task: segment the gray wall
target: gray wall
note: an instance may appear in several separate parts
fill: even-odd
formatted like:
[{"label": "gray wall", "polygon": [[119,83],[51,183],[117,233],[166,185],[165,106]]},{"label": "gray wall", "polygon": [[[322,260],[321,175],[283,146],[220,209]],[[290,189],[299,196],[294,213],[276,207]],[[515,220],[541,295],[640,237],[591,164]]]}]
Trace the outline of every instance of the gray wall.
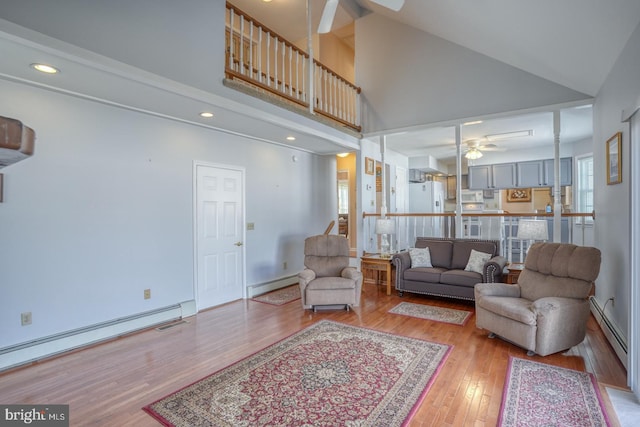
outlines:
[{"label": "gray wall", "polygon": [[[608,306],[607,313],[612,316],[618,327],[622,329],[625,336],[629,338],[630,286],[639,286],[630,282],[630,222],[639,220],[630,216],[630,197],[638,197],[637,188],[633,194],[630,185],[630,163],[629,124],[621,122],[622,111],[636,105],[640,94],[640,25],[634,32],[621,54],[597,96],[594,106],[594,157],[595,207],[597,215],[596,244],[603,252],[602,268],[596,285],[596,297],[602,306],[609,297],[615,297],[615,307]],[[605,142],[618,131],[622,132],[622,183],[615,185],[606,185]],[[640,337],[630,337],[632,340]]]},{"label": "gray wall", "polygon": [[[4,175],[4,203],[0,203],[0,348],[70,330],[194,299],[193,220],[193,160],[246,167],[246,220],[255,223],[255,231],[246,231],[246,284],[253,285],[293,275],[303,268],[303,239],[310,234],[322,233],[337,211],[335,188],[335,156],[324,157],[113,107],[1,80],[0,114],[18,119],[37,132],[35,156],[0,170]],[[20,312],[33,312],[33,325],[20,326]],[[152,288],[152,297],[149,301],[142,298],[144,288]],[[282,268],[283,260],[288,262],[287,271]]]},{"label": "gray wall", "polygon": [[427,33],[404,26],[378,15],[370,14],[356,21],[356,82],[363,90],[363,124],[367,133],[439,122],[550,105],[590,98],[589,96],[566,88]]}]

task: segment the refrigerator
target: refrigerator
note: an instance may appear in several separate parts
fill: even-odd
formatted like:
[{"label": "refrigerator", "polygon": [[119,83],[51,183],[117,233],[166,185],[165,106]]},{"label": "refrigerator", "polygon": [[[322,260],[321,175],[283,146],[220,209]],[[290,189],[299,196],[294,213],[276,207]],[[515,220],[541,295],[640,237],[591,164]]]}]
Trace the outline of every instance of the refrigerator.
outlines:
[{"label": "refrigerator", "polygon": [[[409,183],[409,213],[444,213],[444,202],[446,197],[444,184],[436,181],[428,181],[420,183]],[[415,237],[444,237],[444,217],[410,217],[408,227],[409,235],[409,241],[415,242]]]}]

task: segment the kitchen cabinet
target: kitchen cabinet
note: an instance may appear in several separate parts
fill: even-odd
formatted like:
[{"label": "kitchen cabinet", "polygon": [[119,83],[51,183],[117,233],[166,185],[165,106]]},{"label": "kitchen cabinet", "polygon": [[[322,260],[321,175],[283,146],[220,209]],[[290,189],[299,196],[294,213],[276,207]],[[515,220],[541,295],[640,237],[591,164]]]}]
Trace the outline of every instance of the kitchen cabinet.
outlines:
[{"label": "kitchen cabinet", "polygon": [[[539,187],[553,187],[554,183],[554,159],[541,160],[521,162],[517,162],[517,175],[516,186],[520,188]],[[572,182],[572,158],[560,158],[560,186],[571,186]]]},{"label": "kitchen cabinet", "polygon": [[[534,161],[518,162],[516,167],[517,173],[516,186],[525,188],[545,186],[545,167],[543,159]],[[553,167],[551,169],[553,173]]]},{"label": "kitchen cabinet", "polygon": [[505,163],[503,164],[473,166],[469,166],[468,171],[468,185],[470,190],[499,189],[504,189],[516,187],[516,163]]},{"label": "kitchen cabinet", "polygon": [[[560,158],[560,186],[572,186],[572,158]],[[544,173],[546,186],[552,187],[554,184],[554,159],[543,160]]]},{"label": "kitchen cabinet", "polygon": [[[457,177],[454,175],[448,175],[446,181],[446,196],[447,200],[456,200],[457,190]],[[461,177],[461,189],[464,190],[468,189],[468,178],[466,174],[462,174]]]}]

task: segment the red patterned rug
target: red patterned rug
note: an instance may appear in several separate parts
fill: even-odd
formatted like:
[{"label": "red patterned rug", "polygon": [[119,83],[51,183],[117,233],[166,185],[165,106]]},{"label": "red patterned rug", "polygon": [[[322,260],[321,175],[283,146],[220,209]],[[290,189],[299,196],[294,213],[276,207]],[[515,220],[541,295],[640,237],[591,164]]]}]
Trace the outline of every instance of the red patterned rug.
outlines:
[{"label": "red patterned rug", "polygon": [[560,427],[589,426],[611,426],[595,378],[592,374],[535,362],[528,360],[511,357],[507,373],[507,383],[504,390],[498,426],[556,426]]},{"label": "red patterned rug", "polygon": [[198,426],[202,425],[247,426],[401,426],[409,420],[426,394],[451,350],[450,346],[343,324],[327,320],[323,320],[307,328],[197,382],[142,408],[166,426]]},{"label": "red patterned rug", "polygon": [[459,310],[422,304],[402,302],[388,311],[391,313],[435,321],[460,325],[464,325],[470,317],[472,313],[468,311]]},{"label": "red patterned rug", "polygon": [[269,304],[274,305],[281,305],[297,300],[301,298],[300,289],[299,285],[296,284],[257,296],[252,298],[252,300]]}]

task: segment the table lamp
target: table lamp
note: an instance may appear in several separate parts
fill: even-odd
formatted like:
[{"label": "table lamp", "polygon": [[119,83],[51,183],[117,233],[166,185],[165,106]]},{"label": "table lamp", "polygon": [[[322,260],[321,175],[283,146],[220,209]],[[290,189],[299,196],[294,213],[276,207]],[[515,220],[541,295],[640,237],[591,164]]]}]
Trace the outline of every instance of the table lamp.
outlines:
[{"label": "table lamp", "polygon": [[[547,220],[519,220],[518,226],[517,239],[529,241],[529,246],[535,241],[545,241],[548,239],[548,235]],[[527,249],[528,252],[528,246]],[[526,257],[526,251],[525,254]]]},{"label": "table lamp", "polygon": [[380,246],[381,250],[380,256],[383,258],[390,258],[390,245],[388,237],[390,235],[395,234],[395,221],[391,219],[377,219],[375,227],[375,233],[381,236],[381,242]]}]

